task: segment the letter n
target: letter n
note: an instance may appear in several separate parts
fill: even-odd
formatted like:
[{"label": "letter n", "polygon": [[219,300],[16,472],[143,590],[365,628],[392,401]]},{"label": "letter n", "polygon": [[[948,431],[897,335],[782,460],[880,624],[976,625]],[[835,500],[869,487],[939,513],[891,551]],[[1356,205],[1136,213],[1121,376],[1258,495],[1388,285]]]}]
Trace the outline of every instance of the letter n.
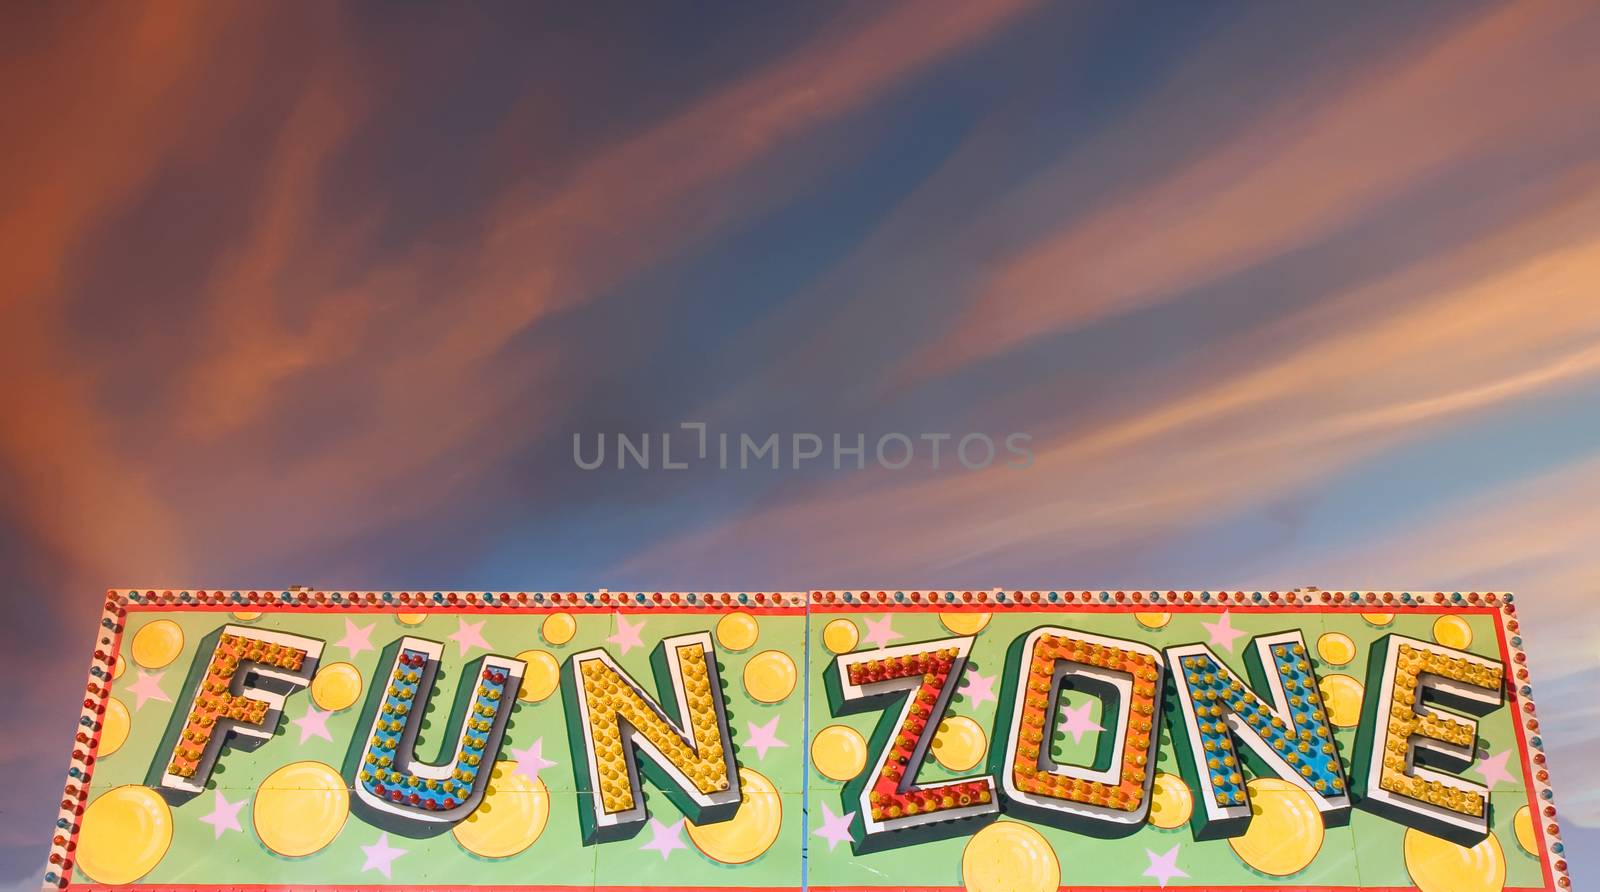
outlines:
[{"label": "letter n", "polygon": [[629,837],[638,832],[648,817],[640,775],[646,775],[689,820],[697,824],[726,820],[737,811],[742,797],[711,635],[703,632],[664,639],[651,655],[660,701],[653,701],[603,648],[576,653],[563,665],[562,680],[581,828],[585,845]]},{"label": "letter n", "polygon": [[[1289,631],[1253,638],[1244,656],[1252,684],[1247,685],[1205,644],[1181,645],[1164,651],[1177,696],[1169,699],[1171,733],[1181,772],[1197,800],[1191,822],[1196,839],[1226,838],[1244,833],[1252,816],[1245,767],[1254,777],[1275,776],[1306,791],[1330,827],[1348,823],[1351,802],[1342,765],[1301,632]],[[1244,744],[1243,751],[1235,747],[1235,739]]]}]

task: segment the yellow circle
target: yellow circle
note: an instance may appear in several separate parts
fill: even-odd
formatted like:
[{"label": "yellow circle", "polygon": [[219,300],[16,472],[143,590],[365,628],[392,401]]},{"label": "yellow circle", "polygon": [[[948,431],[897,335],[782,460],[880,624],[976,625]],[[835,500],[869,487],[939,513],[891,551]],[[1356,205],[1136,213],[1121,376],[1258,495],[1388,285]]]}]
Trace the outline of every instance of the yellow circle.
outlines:
[{"label": "yellow circle", "polygon": [[1349,636],[1339,632],[1329,632],[1320,636],[1317,642],[1317,649],[1319,657],[1326,663],[1336,666],[1341,666],[1350,662],[1356,656],[1356,647],[1353,641]]},{"label": "yellow circle", "polygon": [[831,725],[818,732],[813,739],[811,747],[812,762],[822,775],[836,781],[847,781],[856,777],[864,769],[867,753],[866,741],[863,736],[854,729],[844,725]]},{"label": "yellow circle", "polygon": [[541,627],[541,634],[545,641],[556,646],[564,645],[574,637],[576,630],[576,623],[574,617],[567,613],[552,613],[545,618]]},{"label": "yellow circle", "polygon": [[131,725],[131,717],[126,706],[119,699],[110,698],[102,722],[102,730],[97,751],[97,758],[103,758],[117,751],[127,739]]},{"label": "yellow circle", "polygon": [[1351,676],[1340,674],[1333,674],[1322,678],[1319,683],[1319,688],[1329,722],[1333,726],[1343,728],[1353,728],[1359,724],[1364,696],[1364,687],[1361,682]]},{"label": "yellow circle", "polygon": [[256,793],[253,808],[253,823],[258,839],[272,851],[285,857],[302,857],[320,851],[335,839],[345,825],[349,812],[349,791],[336,770],[325,764],[314,761],[300,761],[279,768],[263,780]]},{"label": "yellow circle", "polygon": [[1062,880],[1058,858],[1048,842],[1034,828],[1012,821],[999,821],[983,828],[970,839],[963,852],[961,869],[964,888],[970,892],[1053,892],[1061,886]]},{"label": "yellow circle", "polygon": [[733,819],[700,826],[685,820],[685,828],[693,844],[703,853],[715,861],[726,864],[742,864],[753,860],[769,849],[778,836],[781,827],[783,807],[781,797],[770,780],[752,769],[740,767],[741,803]]},{"label": "yellow circle", "polygon": [[747,612],[740,611],[728,614],[717,623],[715,631],[718,642],[724,647],[732,651],[744,651],[754,645],[759,635],[759,626],[757,620]]},{"label": "yellow circle", "polygon": [[318,670],[310,686],[311,699],[321,710],[338,711],[349,707],[359,699],[363,684],[362,676],[355,666],[347,662],[341,662],[328,665]]},{"label": "yellow circle", "polygon": [[95,883],[114,886],[133,883],[144,876],[160,862],[170,847],[173,830],[171,811],[164,799],[152,789],[137,784],[113,788],[93,801],[84,812],[77,847],[77,866]]},{"label": "yellow circle", "polygon": [[126,659],[122,654],[118,654],[113,662],[112,675],[113,680],[120,679],[126,671],[127,665]]},{"label": "yellow circle", "polygon": [[1162,772],[1156,775],[1153,781],[1152,800],[1149,816],[1149,823],[1161,829],[1174,829],[1184,825],[1192,815],[1193,803],[1191,791],[1179,775]]},{"label": "yellow circle", "polygon": [[530,781],[528,777],[515,771],[516,762],[502,761],[496,763],[481,804],[473,813],[453,827],[452,832],[458,843],[469,852],[484,858],[506,858],[524,851],[538,839],[547,825],[550,809],[549,793],[543,781],[536,777]]},{"label": "yellow circle", "polygon": [[792,693],[797,681],[797,669],[793,660],[785,653],[773,649],[756,655],[746,663],[743,673],[743,682],[746,691],[751,698],[762,703],[779,703]]},{"label": "yellow circle", "polygon": [[162,619],[148,623],[134,635],[131,648],[134,662],[147,669],[159,669],[173,662],[178,656],[184,646],[184,635],[182,629],[174,621]]},{"label": "yellow circle", "polygon": [[1516,811],[1513,820],[1513,827],[1518,844],[1525,852],[1539,858],[1539,851],[1529,806],[1524,805]]},{"label": "yellow circle", "polygon": [[977,722],[965,716],[956,716],[941,722],[931,744],[934,758],[946,769],[957,772],[967,771],[977,765],[985,754],[988,742],[984,732]]},{"label": "yellow circle", "polygon": [[1171,614],[1163,612],[1137,612],[1133,615],[1139,624],[1150,629],[1159,629],[1164,627],[1170,622]]},{"label": "yellow circle", "polygon": [[1467,622],[1459,616],[1445,615],[1436,620],[1433,626],[1433,636],[1436,642],[1446,647],[1463,650],[1471,645],[1473,638],[1473,633]]},{"label": "yellow circle", "polygon": [[951,632],[958,635],[974,635],[984,629],[990,621],[991,614],[986,612],[946,612],[939,615],[940,622]]},{"label": "yellow circle", "polygon": [[417,626],[425,622],[428,617],[427,613],[400,613],[395,616],[396,621],[401,624],[407,626]]},{"label": "yellow circle", "polygon": [[859,632],[855,624],[848,619],[838,618],[827,623],[823,632],[823,641],[829,651],[836,654],[846,653],[854,649],[859,639]]},{"label": "yellow circle", "polygon": [[259,611],[234,611],[230,614],[234,620],[247,623],[260,619],[263,613]]},{"label": "yellow circle", "polygon": [[1261,873],[1273,876],[1288,876],[1301,870],[1311,863],[1322,845],[1325,829],[1321,816],[1309,794],[1297,786],[1275,778],[1257,778],[1246,783],[1252,816],[1245,834],[1227,840],[1236,855],[1248,866]]},{"label": "yellow circle", "polygon": [[525,666],[524,675],[518,695],[518,699],[527,702],[539,702],[550,696],[558,687],[560,679],[560,666],[555,657],[548,652],[536,650],[529,650],[518,654],[516,658],[524,662]]},{"label": "yellow circle", "polygon": [[1392,623],[1394,619],[1394,613],[1363,613],[1361,616],[1363,620],[1372,625],[1379,627],[1383,627]]},{"label": "yellow circle", "polygon": [[1421,892],[1500,892],[1504,886],[1507,868],[1503,852],[1496,836],[1492,833],[1470,848],[1412,829],[1406,829],[1403,848],[1405,864],[1412,881]]}]

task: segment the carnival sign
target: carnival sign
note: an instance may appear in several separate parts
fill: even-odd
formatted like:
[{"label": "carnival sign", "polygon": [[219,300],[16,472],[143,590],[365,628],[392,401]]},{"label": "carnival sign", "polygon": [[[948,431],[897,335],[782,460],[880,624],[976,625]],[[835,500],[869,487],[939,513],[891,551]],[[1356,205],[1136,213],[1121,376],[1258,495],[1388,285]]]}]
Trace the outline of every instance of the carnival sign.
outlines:
[{"label": "carnival sign", "polygon": [[116,590],[108,593],[46,877],[47,888],[685,890],[1418,889],[1429,892],[1567,889],[1565,866],[1513,600],[1506,594],[1293,592],[815,591],[808,593],[508,593]]}]

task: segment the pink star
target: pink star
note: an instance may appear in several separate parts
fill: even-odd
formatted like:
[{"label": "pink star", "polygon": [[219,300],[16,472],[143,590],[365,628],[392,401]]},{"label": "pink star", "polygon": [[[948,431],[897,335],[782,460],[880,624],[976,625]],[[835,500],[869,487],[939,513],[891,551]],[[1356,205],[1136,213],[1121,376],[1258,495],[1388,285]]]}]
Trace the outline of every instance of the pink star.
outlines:
[{"label": "pink star", "polygon": [[391,847],[389,843],[389,838],[387,832],[382,832],[377,840],[373,845],[360,847],[365,856],[362,873],[373,870],[381,872],[385,878],[392,878],[392,865],[397,858],[408,853],[407,850]]},{"label": "pink star", "polygon": [[867,634],[863,636],[865,640],[874,644],[876,648],[886,647],[888,643],[904,636],[892,629],[890,615],[886,614],[875,621],[868,620],[865,624],[868,630]]},{"label": "pink star", "polygon": [[971,702],[973,708],[980,707],[983,703],[998,700],[994,690],[995,676],[984,676],[972,670],[967,676],[960,690]]},{"label": "pink star", "polygon": [[351,656],[375,649],[370,640],[370,636],[377,623],[372,623],[363,628],[357,627],[350,619],[344,619],[345,635],[333,646],[346,649]]},{"label": "pink star", "polygon": [[1099,732],[1104,730],[1102,726],[1090,718],[1089,714],[1093,705],[1093,701],[1087,701],[1076,707],[1062,707],[1058,730],[1072,735],[1074,744],[1080,743],[1083,735],[1090,732]]},{"label": "pink star", "polygon": [[331,742],[332,738],[327,725],[327,721],[332,712],[323,712],[314,706],[307,704],[307,713],[302,717],[290,722],[301,730],[299,743],[303,745],[312,737],[317,737]]},{"label": "pink star", "polygon": [[776,737],[776,729],[781,717],[775,715],[769,722],[764,725],[759,726],[752,722],[747,722],[748,733],[745,744],[756,750],[759,758],[764,760],[770,748],[784,748],[789,747],[787,743]]},{"label": "pink star", "polygon": [[135,711],[141,709],[146,702],[151,700],[170,703],[171,699],[160,687],[166,671],[149,673],[138,669],[138,678],[134,683],[128,686],[127,691],[135,695],[136,699]]},{"label": "pink star", "polygon": [[645,623],[642,619],[634,623],[630,623],[625,615],[618,613],[616,617],[617,629],[606,641],[619,646],[624,656],[633,648],[642,646],[640,633]]},{"label": "pink star", "polygon": [[668,860],[672,851],[687,848],[681,837],[681,832],[684,822],[681,818],[670,825],[664,824],[656,818],[650,818],[650,828],[653,838],[641,848],[641,851],[648,850],[660,852],[663,860]]},{"label": "pink star", "polygon": [[1224,648],[1231,652],[1234,648],[1236,639],[1247,633],[1233,627],[1231,623],[1231,613],[1225,611],[1216,622],[1202,622],[1202,626],[1206,629],[1212,643]]},{"label": "pink star", "polygon": [[243,799],[235,803],[229,802],[219,789],[214,794],[213,810],[198,820],[213,826],[215,839],[220,839],[226,830],[243,831],[239,820],[239,815],[242,808],[249,800]]},{"label": "pink star", "polygon": [[537,779],[539,771],[549,767],[553,767],[556,763],[545,759],[542,755],[542,737],[535,740],[527,747],[519,750],[515,749],[508,750],[508,756],[516,765],[514,773],[522,775],[531,782]]},{"label": "pink star", "polygon": [[1475,770],[1484,778],[1486,788],[1492,790],[1499,782],[1515,783],[1515,777],[1508,771],[1508,760],[1513,751],[1508,749],[1480,761]]},{"label": "pink star", "polygon": [[483,637],[482,630],[487,620],[481,620],[476,623],[469,623],[463,618],[458,620],[458,631],[447,637],[458,644],[459,656],[464,657],[474,646],[486,650],[492,650],[491,646]]},{"label": "pink star", "polygon": [[1169,880],[1178,877],[1188,877],[1187,873],[1177,867],[1176,863],[1180,850],[1181,845],[1174,845],[1169,851],[1162,855],[1157,855],[1152,851],[1146,850],[1149,861],[1149,868],[1141,875],[1158,879],[1161,888],[1165,888]]},{"label": "pink star", "polygon": [[828,841],[830,853],[840,842],[850,842],[852,838],[850,825],[855,815],[854,811],[846,812],[841,815],[836,815],[832,812],[827,803],[822,802],[823,821],[821,827],[815,830],[814,834]]}]

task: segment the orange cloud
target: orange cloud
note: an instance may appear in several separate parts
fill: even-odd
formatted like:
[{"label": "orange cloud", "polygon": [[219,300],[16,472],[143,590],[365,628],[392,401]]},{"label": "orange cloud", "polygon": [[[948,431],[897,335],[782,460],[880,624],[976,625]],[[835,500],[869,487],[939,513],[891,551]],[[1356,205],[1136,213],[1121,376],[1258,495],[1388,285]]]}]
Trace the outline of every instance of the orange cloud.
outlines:
[{"label": "orange cloud", "polygon": [[[861,25],[829,33],[580,166],[552,196],[533,186],[514,191],[491,215],[491,228],[475,264],[481,272],[464,300],[440,304],[426,324],[441,335],[429,352],[428,366],[454,368],[497,350],[523,329],[550,314],[595,297],[605,289],[720,231],[735,214],[753,212],[775,197],[747,186],[739,195],[719,191],[774,150],[832,119],[870,104],[913,75],[1005,27],[1033,5],[1025,0],[995,3],[898,4]],[[788,198],[795,183],[786,183],[781,193]]]},{"label": "orange cloud", "polygon": [[[334,287],[340,249],[367,243],[362,231],[329,231],[319,201],[331,159],[347,142],[365,104],[353,78],[335,64],[312,83],[290,116],[270,157],[258,221],[243,243],[228,252],[208,288],[207,321],[179,395],[175,430],[211,435],[262,421],[280,384],[304,372],[359,357],[383,367],[377,408],[390,410],[365,441],[391,455],[429,440],[408,429],[427,407],[445,410],[447,438],[404,464],[412,468],[465,436],[464,424],[504,408],[503,399],[463,396],[481,388],[471,365],[565,303],[587,298],[727,220],[696,206],[707,192],[782,143],[837,115],[871,102],[903,79],[1001,28],[1029,6],[1024,1],[992,4],[897,5],[860,24],[833,31],[618,147],[608,148],[571,175],[555,195],[516,189],[496,210],[459,295],[431,302],[417,279],[445,261],[426,251],[387,261],[353,287]],[[46,513],[61,542],[82,545],[84,516],[123,503],[108,515],[158,518],[165,506],[106,445],[113,438],[95,408],[96,382],[89,370],[62,367],[71,342],[59,323],[68,254],[138,191],[184,136],[186,109],[200,91],[213,88],[222,39],[252,29],[230,7],[169,4],[154,8],[105,8],[61,34],[62,42],[19,62],[42,88],[20,98],[41,123],[17,149],[12,196],[0,228],[18,255],[7,267],[6,357],[8,416],[49,423],[49,437],[15,426],[3,438],[8,460],[40,490],[22,495],[26,513]],[[142,535],[170,540],[127,542],[128,524],[117,520],[114,552],[136,543],[156,567],[176,564],[180,524],[141,523]],[[323,294],[305,319],[289,323],[285,303],[307,292]],[[388,343],[425,344],[418,352],[388,350]],[[91,85],[80,81],[84,71],[102,72]],[[386,340],[364,338],[376,328]]]},{"label": "orange cloud", "polygon": [[[1441,36],[1430,34],[1382,60],[1321,73],[1317,86],[1266,111],[1229,141],[1176,171],[1019,248],[976,285],[971,304],[941,339],[915,357],[907,374],[917,377],[992,357],[1046,337],[1170,299],[1348,228],[1413,186],[1473,159],[1492,157],[1512,134],[1523,145],[1559,146],[1575,137],[1600,110],[1588,85],[1600,79],[1600,60],[1579,48],[1583,11],[1572,5],[1498,6]],[[1107,139],[1142,142],[1161,126],[1142,117]],[[1035,189],[1049,189],[1054,173],[1041,176]],[[1081,163],[1076,156],[1063,162],[1062,170]]]},{"label": "orange cloud", "polygon": [[[484,216],[480,239],[454,251],[426,244],[410,251],[371,251],[382,206],[331,214],[322,197],[372,101],[358,69],[347,67],[337,35],[305,53],[315,68],[269,149],[254,223],[239,242],[222,253],[206,286],[199,330],[176,360],[175,383],[160,417],[142,419],[163,441],[140,446],[142,463],[101,455],[68,461],[111,469],[122,485],[155,474],[170,490],[107,525],[126,536],[131,516],[168,517],[147,527],[196,552],[223,546],[241,563],[329,543],[419,512],[523,444],[549,410],[571,397],[556,354],[520,359],[511,373],[497,354],[512,339],[562,310],[572,308],[791,195],[811,173],[765,178],[756,190],[743,178],[785,145],[886,95],[895,86],[1005,27],[1031,6],[1017,2],[900,4],[836,27],[620,144],[603,147],[549,190],[548,183],[515,185]],[[313,448],[296,448],[284,422],[308,387],[347,406],[351,423],[319,426]],[[81,427],[104,424],[93,408],[98,380],[86,372],[77,392],[44,395],[57,411],[82,413]],[[202,504],[250,505],[221,526],[170,515]],[[130,178],[130,195],[171,145],[171,136],[153,144],[146,165]],[[146,567],[181,566],[175,552],[150,548]],[[57,503],[64,529],[85,506]],[[107,212],[97,206],[78,215],[87,229]],[[41,340],[59,353],[68,340],[53,330]],[[21,512],[42,511],[43,494],[30,494]],[[208,81],[200,70],[173,76],[186,84]],[[42,288],[42,307],[60,298],[51,288]],[[372,513],[369,501],[381,494],[385,511]],[[126,579],[131,568],[124,557],[115,578]]]},{"label": "orange cloud", "polygon": [[[178,426],[186,433],[210,439],[243,425],[269,405],[273,388],[295,374],[347,358],[380,296],[376,288],[335,290],[330,287],[356,250],[370,241],[370,225],[346,231],[319,222],[332,158],[343,149],[367,107],[368,98],[344,60],[335,51],[326,58],[284,122],[269,160],[253,225],[240,244],[230,247],[206,288],[204,335],[199,338],[192,367],[179,384]],[[309,293],[317,294],[304,321],[292,326],[285,317]]]},{"label": "orange cloud", "polygon": [[[261,223],[210,290],[214,309],[207,357],[189,371],[185,428],[217,433],[243,425],[270,407],[276,386],[297,373],[336,365],[364,348],[370,357],[383,347],[371,338],[374,329],[408,350],[376,358],[389,365],[383,386],[415,396],[421,378],[438,388],[550,314],[596,298],[611,286],[708,237],[739,214],[757,210],[748,189],[727,195],[732,180],[785,142],[880,97],[905,79],[1005,26],[1031,6],[1028,0],[996,3],[898,4],[862,23],[835,29],[618,145],[605,147],[565,177],[552,194],[542,182],[515,186],[487,215],[484,238],[454,261],[426,252],[391,259],[354,287],[335,290],[328,285],[338,271],[328,244],[346,246],[360,234],[318,232],[316,195],[329,157],[349,134],[351,107],[363,104],[338,74],[317,81],[286,127],[274,160]],[[323,293],[309,323],[291,331],[280,319],[285,296],[309,290]],[[417,293],[423,282],[453,281],[448,296]],[[442,264],[451,275],[429,277]],[[776,199],[755,189],[755,201]]]},{"label": "orange cloud", "polygon": [[12,129],[2,190],[10,197],[0,212],[0,243],[7,245],[0,323],[0,457],[16,484],[8,499],[43,541],[71,558],[77,571],[96,588],[113,572],[125,572],[129,554],[150,566],[183,568],[183,548],[166,502],[120,453],[115,424],[98,412],[88,358],[74,356],[62,322],[62,290],[72,278],[71,260],[106,218],[131,200],[182,135],[187,105],[201,88],[222,36],[238,24],[243,12],[212,3],[104,6],[71,12],[71,21],[46,25],[55,41],[12,58],[10,84],[29,83],[10,97],[30,126]]}]

